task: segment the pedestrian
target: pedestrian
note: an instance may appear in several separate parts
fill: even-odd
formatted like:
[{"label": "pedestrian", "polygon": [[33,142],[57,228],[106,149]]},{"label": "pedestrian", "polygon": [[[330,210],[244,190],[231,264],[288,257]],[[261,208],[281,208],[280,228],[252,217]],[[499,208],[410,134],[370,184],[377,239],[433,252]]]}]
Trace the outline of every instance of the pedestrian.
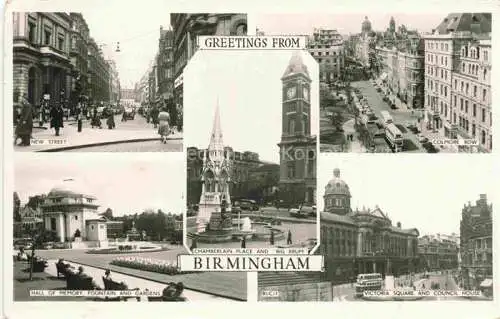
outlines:
[{"label": "pedestrian", "polygon": [[197,242],[196,238],[193,238],[192,241],[192,245],[191,243],[190,249],[191,251],[196,248],[197,248]]},{"label": "pedestrian", "polygon": [[82,124],[83,112],[82,107],[80,103],[78,103],[77,108],[75,112],[76,117],[77,121],[78,128],[78,132],[82,132]]},{"label": "pedestrian", "polygon": [[155,106],[154,105],[151,111],[151,115],[153,124],[154,124],[154,128],[157,128],[158,124],[158,120],[159,112],[158,108]]},{"label": "pedestrian", "polygon": [[108,108],[106,108],[107,114],[107,123],[108,129],[114,129],[115,127],[114,114],[112,110]]},{"label": "pedestrian", "polygon": [[271,228],[270,239],[270,244],[273,245],[274,245],[274,233],[272,229]]},{"label": "pedestrian", "polygon": [[60,130],[60,128],[64,127],[63,123],[63,119],[64,111],[61,105],[61,104],[58,105],[53,107],[50,114],[51,119],[51,123],[50,127],[55,129],[55,136],[59,136]]},{"label": "pedestrian", "polygon": [[27,99],[25,93],[21,99],[21,109],[18,123],[16,127],[15,136],[16,134],[15,143],[16,145],[19,137],[21,140],[21,146],[29,146],[33,127],[33,108]]},{"label": "pedestrian", "polygon": [[97,110],[97,107],[94,106],[91,123],[92,128],[97,127],[101,129],[102,128],[102,124],[101,121],[100,116]]},{"label": "pedestrian", "polygon": [[161,142],[165,144],[167,143],[167,138],[171,131],[169,123],[170,117],[169,113],[165,111],[161,111],[158,116],[159,120],[159,125],[158,134],[159,134],[161,138]]},{"label": "pedestrian", "polygon": [[246,241],[245,237],[242,237],[241,242],[241,248],[246,248]]},{"label": "pedestrian", "polygon": [[291,230],[288,230],[287,239],[287,245],[291,245],[292,243],[292,235]]}]

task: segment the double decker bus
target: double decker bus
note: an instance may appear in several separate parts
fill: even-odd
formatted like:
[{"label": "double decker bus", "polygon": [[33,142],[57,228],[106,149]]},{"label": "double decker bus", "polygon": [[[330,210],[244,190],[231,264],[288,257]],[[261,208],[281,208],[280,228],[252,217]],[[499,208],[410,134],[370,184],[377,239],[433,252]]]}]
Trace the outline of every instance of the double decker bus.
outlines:
[{"label": "double decker bus", "polygon": [[394,152],[401,152],[403,149],[403,136],[401,132],[396,126],[394,123],[388,123],[390,124],[386,124],[385,131],[385,135],[386,139],[390,145]]},{"label": "double decker bus", "polygon": [[358,274],[355,286],[355,297],[359,297],[363,296],[363,292],[365,291],[372,290],[381,290],[383,286],[383,279],[381,274],[379,273],[372,273],[368,274]]}]

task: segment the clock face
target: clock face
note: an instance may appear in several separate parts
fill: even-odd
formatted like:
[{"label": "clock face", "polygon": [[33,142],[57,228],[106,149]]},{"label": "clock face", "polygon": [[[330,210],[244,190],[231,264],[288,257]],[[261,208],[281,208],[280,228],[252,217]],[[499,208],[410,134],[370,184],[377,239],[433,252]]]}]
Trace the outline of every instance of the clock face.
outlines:
[{"label": "clock face", "polygon": [[294,87],[290,87],[287,91],[287,95],[288,99],[291,99],[295,97],[296,92],[296,88]]},{"label": "clock face", "polygon": [[309,100],[309,92],[307,88],[305,86],[303,89],[303,96],[305,100]]}]

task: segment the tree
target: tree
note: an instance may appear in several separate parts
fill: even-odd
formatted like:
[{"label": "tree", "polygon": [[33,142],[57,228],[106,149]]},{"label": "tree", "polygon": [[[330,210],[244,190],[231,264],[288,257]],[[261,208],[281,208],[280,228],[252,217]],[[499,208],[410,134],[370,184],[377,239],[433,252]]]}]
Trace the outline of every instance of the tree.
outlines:
[{"label": "tree", "polygon": [[102,212],[102,216],[109,220],[113,220],[113,212],[111,208],[107,208],[103,214]]},{"label": "tree", "polygon": [[13,209],[13,216],[14,222],[20,222],[21,220],[20,210],[21,202],[19,196],[17,192],[14,192],[13,195],[14,206]]}]

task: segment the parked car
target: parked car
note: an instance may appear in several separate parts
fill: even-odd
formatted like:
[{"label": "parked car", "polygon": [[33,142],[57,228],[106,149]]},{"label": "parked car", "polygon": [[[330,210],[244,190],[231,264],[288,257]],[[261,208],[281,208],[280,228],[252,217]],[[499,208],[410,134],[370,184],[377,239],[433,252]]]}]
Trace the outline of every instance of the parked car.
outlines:
[{"label": "parked car", "polygon": [[135,116],[135,109],[128,107],[130,108],[125,108],[124,113],[124,117],[127,119],[134,120]]},{"label": "parked car", "polygon": [[419,134],[418,133],[417,138],[420,143],[425,143],[429,141],[428,138],[421,134]]},{"label": "parked car", "polygon": [[242,210],[248,210],[255,211],[259,210],[259,205],[253,200],[241,200],[240,202],[239,200],[239,205],[241,209]]},{"label": "parked car", "polygon": [[242,209],[239,206],[233,205],[231,209],[231,211],[234,215],[235,214],[241,213]]}]

